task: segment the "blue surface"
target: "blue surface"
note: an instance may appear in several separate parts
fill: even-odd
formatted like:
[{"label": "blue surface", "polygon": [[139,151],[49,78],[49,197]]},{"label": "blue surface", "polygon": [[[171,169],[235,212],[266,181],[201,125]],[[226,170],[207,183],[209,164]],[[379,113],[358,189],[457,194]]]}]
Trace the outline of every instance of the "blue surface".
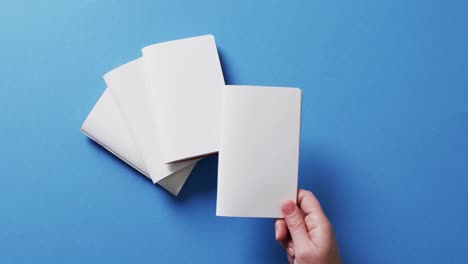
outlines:
[{"label": "blue surface", "polygon": [[109,70],[139,56],[141,47],[157,42],[210,33],[215,35],[220,51],[227,83],[302,87],[304,94],[300,186],[315,192],[335,227],[344,260],[348,263],[462,263],[468,258],[468,48],[468,2],[451,0],[426,1],[404,0],[382,1],[363,0],[311,1],[132,1],[8,1],[0,1],[0,263],[284,263],[283,252],[274,240],[273,219],[215,218],[216,174],[216,157],[202,161],[196,168],[179,198],[175,199],[82,135],[79,127],[105,87],[101,76]]}]

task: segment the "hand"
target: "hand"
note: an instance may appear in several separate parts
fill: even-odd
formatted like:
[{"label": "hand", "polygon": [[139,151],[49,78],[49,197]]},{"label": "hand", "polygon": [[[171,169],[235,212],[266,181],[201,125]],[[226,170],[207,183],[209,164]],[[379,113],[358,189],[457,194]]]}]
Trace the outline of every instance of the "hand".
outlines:
[{"label": "hand", "polygon": [[289,263],[302,264],[330,264],[341,263],[341,259],[337,241],[334,234],[332,226],[322,209],[319,202],[311,192],[302,189],[298,191],[297,205],[292,201],[286,201],[282,203],[281,208],[285,219],[277,219],[275,223],[276,239],[287,252]]}]

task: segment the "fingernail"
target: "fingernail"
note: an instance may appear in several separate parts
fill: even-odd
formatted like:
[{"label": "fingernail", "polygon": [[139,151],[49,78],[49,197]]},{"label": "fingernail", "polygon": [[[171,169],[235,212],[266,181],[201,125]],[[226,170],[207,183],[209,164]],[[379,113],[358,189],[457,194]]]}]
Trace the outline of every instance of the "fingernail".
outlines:
[{"label": "fingernail", "polygon": [[290,201],[286,201],[288,202],[283,203],[282,208],[282,213],[286,216],[288,216],[294,213],[295,209],[295,205],[294,202]]},{"label": "fingernail", "polygon": [[292,247],[287,247],[287,253],[290,257],[294,258],[294,251]]}]

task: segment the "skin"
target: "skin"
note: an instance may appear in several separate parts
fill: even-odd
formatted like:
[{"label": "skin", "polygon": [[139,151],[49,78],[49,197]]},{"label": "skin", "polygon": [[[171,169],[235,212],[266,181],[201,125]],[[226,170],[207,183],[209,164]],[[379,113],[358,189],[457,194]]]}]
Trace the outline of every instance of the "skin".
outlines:
[{"label": "skin", "polygon": [[293,201],[286,201],[281,204],[281,207],[284,219],[277,219],[275,223],[276,239],[285,250],[288,257],[289,263],[302,264],[335,264],[342,263],[338,245],[333,229],[332,225],[321,208],[320,204],[312,192],[300,189],[298,192],[297,204]]}]

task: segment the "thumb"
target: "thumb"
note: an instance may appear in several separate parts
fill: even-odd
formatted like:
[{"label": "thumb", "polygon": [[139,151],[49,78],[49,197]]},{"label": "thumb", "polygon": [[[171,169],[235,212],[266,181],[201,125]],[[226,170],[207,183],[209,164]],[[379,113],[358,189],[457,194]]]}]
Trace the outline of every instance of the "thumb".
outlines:
[{"label": "thumb", "polygon": [[306,227],[304,219],[304,215],[302,211],[298,207],[295,202],[290,200],[282,203],[281,207],[284,218],[292,239],[295,244],[300,245],[305,245],[310,239]]}]

